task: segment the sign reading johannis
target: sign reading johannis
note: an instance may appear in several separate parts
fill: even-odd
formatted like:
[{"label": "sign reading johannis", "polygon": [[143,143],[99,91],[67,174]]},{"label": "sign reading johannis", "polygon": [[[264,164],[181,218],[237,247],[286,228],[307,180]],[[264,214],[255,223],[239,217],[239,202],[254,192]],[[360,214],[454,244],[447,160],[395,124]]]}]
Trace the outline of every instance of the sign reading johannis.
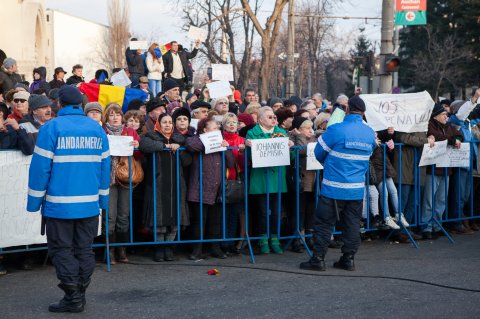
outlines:
[{"label": "sign reading johannis", "polygon": [[426,9],[427,11],[427,0],[396,0],[395,21],[395,25],[425,25],[427,22]]}]

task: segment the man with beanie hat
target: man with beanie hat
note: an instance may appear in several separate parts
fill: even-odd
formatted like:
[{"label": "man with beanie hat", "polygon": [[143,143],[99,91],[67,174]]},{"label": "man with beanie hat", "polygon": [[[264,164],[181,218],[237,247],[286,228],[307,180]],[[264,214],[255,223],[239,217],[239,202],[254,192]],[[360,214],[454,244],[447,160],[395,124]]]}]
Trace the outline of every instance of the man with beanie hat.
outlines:
[{"label": "man with beanie hat", "polygon": [[16,84],[22,81],[20,75],[16,73],[17,71],[17,64],[15,59],[9,57],[4,60],[0,72],[0,94],[4,95],[5,94],[12,89],[13,89]]},{"label": "man with beanie hat", "polygon": [[31,162],[29,174],[27,211],[34,212],[41,210],[47,237],[48,253],[56,270],[56,275],[60,282],[58,286],[64,291],[65,295],[60,301],[49,306],[50,312],[83,312],[86,303],[85,294],[95,267],[95,260],[92,248],[93,241],[98,231],[99,215],[100,209],[107,209],[110,180],[110,160],[108,139],[104,130],[96,123],[85,116],[81,107],[82,95],[77,88],[65,85],[59,91],[61,107],[58,117],[46,123],[39,132]]},{"label": "man with beanie hat", "polygon": [[154,98],[147,102],[146,107],[147,117],[148,117],[145,123],[145,128],[147,132],[153,132],[155,129],[155,125],[157,121],[159,116],[163,113],[166,113],[166,104],[162,99],[158,98]]},{"label": "man with beanie hat", "polygon": [[101,125],[102,125],[103,108],[101,104],[97,102],[90,102],[85,105],[84,110],[85,115],[90,118],[94,120]]},{"label": "man with beanie hat", "polygon": [[163,99],[165,100],[166,104],[170,104],[172,102],[180,100],[180,86],[178,82],[176,80],[172,79],[166,79],[163,83],[163,90],[164,94]]},{"label": "man with beanie hat", "polygon": [[51,101],[44,95],[31,94],[28,101],[29,107],[29,114],[23,117],[19,122],[20,126],[25,130],[35,143],[40,127],[48,121],[52,119],[51,108]]},{"label": "man with beanie hat", "polygon": [[349,110],[343,121],[330,127],[318,138],[318,142],[315,148],[315,155],[317,159],[324,167],[324,175],[321,188],[321,197],[315,215],[313,257],[308,261],[300,264],[301,269],[321,271],[326,270],[324,259],[326,255],[336,221],[340,218],[344,226],[343,233],[343,239],[342,256],[339,261],[334,263],[334,268],[355,271],[354,256],[360,245],[360,221],[362,216],[365,181],[365,176],[369,166],[370,157],[376,145],[375,133],[370,127],[363,123],[363,117],[365,109],[365,104],[361,98],[356,96],[349,99]]},{"label": "man with beanie hat", "polygon": [[279,108],[283,107],[283,103],[282,99],[281,99],[277,97],[273,97],[268,100],[268,106],[270,106],[275,113]]}]

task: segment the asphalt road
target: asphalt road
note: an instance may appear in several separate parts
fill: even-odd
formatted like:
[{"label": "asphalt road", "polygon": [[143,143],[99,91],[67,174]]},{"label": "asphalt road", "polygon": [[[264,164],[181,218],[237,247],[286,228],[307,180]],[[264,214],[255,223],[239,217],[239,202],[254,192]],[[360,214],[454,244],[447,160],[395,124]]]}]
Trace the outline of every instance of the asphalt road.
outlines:
[{"label": "asphalt road", "polygon": [[[80,314],[52,314],[47,311],[48,304],[61,298],[61,292],[56,286],[57,282],[53,267],[48,266],[29,271],[11,270],[8,275],[0,277],[0,318],[134,318],[386,318],[480,318],[480,232],[473,235],[454,236],[455,244],[450,244],[445,237],[432,241],[419,241],[419,250],[404,244],[386,243],[380,240],[363,243],[356,259],[356,272],[349,272],[333,269],[332,264],[340,255],[339,250],[330,250],[327,259],[327,272],[317,273],[300,270],[297,264],[307,259],[307,255],[288,252],[283,255],[256,256],[256,262],[253,266],[248,255],[223,260],[209,259],[197,262],[188,261],[182,253],[176,263],[153,263],[146,254],[130,255],[132,264],[116,264],[109,273],[105,265],[99,264],[94,275],[93,282],[87,293],[87,304],[85,312]],[[207,276],[207,270],[217,268],[221,273],[217,276]]]}]

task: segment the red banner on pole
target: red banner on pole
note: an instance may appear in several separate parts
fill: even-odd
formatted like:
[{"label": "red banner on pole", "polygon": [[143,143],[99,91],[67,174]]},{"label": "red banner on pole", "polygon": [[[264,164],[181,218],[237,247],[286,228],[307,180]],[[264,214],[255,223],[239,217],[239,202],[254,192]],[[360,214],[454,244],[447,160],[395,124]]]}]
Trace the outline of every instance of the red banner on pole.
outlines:
[{"label": "red banner on pole", "polygon": [[427,9],[427,0],[396,0],[396,10],[397,12],[402,11],[426,11]]}]

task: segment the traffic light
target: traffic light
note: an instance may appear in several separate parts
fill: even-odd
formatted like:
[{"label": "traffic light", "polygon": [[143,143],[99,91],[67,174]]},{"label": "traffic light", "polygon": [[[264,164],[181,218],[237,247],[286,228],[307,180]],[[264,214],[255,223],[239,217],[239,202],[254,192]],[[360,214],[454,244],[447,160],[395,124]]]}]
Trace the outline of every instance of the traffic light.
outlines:
[{"label": "traffic light", "polygon": [[397,72],[400,65],[400,59],[398,56],[392,55],[382,55],[382,60],[383,60],[381,64],[381,74],[387,74],[395,72]]}]

